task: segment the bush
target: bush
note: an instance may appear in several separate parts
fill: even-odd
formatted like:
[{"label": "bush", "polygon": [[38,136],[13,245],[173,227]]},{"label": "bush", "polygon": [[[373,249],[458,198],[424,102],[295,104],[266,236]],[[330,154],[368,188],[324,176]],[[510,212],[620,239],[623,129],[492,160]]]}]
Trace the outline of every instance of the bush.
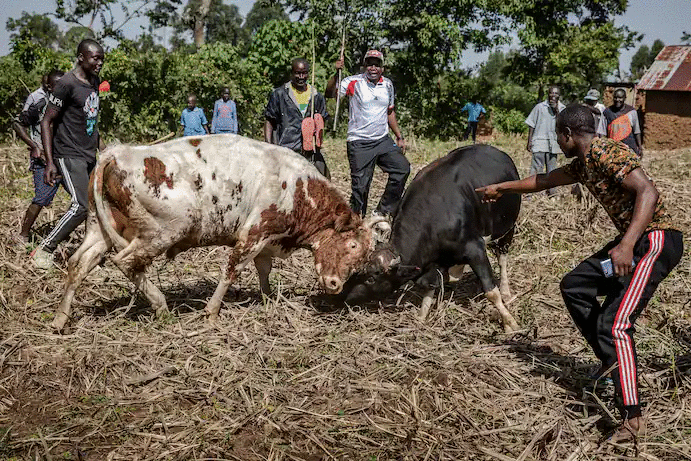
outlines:
[{"label": "bush", "polygon": [[525,123],[526,117],[524,113],[516,109],[508,109],[492,106],[490,108],[493,127],[503,133],[508,134],[518,134],[527,133],[528,127]]}]

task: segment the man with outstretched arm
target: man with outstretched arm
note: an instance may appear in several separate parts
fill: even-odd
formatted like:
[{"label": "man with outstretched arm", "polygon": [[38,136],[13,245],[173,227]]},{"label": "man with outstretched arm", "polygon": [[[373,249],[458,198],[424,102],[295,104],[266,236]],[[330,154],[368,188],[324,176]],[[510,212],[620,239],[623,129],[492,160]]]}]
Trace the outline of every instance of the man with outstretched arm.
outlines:
[{"label": "man with outstretched arm", "polygon": [[[389,216],[395,212],[404,190],[405,184],[410,171],[410,165],[404,154],[406,144],[397,122],[394,104],[394,88],[391,80],[383,76],[383,54],[377,50],[368,50],[364,56],[363,63],[365,69],[363,73],[344,78],[337,89],[335,75],[329,80],[325,94],[328,97],[335,97],[337,93],[349,97],[349,118],[347,138],[347,152],[351,175],[351,195],[350,204],[353,211],[365,217],[369,191],[376,164],[389,176],[383,195],[373,214]],[[336,69],[343,69],[343,59],[336,62]],[[390,129],[396,138],[395,143],[389,134]]]},{"label": "man with outstretched arm", "polygon": [[[575,158],[572,162],[547,174],[539,174],[520,180],[485,186],[477,189],[485,201],[496,201],[503,193],[526,193],[578,182],[586,186],[605,209],[619,232],[619,236],[577,266],[562,279],[560,287],[564,301],[577,326],[602,364],[597,378],[610,372],[615,385],[615,397],[623,419],[622,424],[609,440],[619,442],[641,438],[645,427],[639,400],[637,360],[633,336],[636,320],[651,298],[657,286],[680,261],[683,251],[682,234],[668,213],[656,186],[642,167],[638,155],[622,143],[596,136],[594,119],[589,109],[580,105],[566,107],[557,117],[557,140],[567,158]],[[614,274],[608,278],[602,262],[610,258]],[[602,305],[597,296],[606,296]]]},{"label": "man with outstretched arm", "polygon": [[43,269],[51,269],[53,262],[53,253],[59,243],[68,238],[71,233],[86,217],[88,209],[88,192],[89,176],[96,163],[96,152],[102,145],[98,130],[99,96],[99,73],[104,61],[104,52],[99,43],[92,39],[85,39],[78,45],[76,66],[59,80],[49,100],[45,115],[41,122],[41,133],[46,162],[44,177],[46,184],[53,185],[60,175],[66,189],[71,196],[71,206],[50,233],[34,251],[31,256],[36,267]]}]

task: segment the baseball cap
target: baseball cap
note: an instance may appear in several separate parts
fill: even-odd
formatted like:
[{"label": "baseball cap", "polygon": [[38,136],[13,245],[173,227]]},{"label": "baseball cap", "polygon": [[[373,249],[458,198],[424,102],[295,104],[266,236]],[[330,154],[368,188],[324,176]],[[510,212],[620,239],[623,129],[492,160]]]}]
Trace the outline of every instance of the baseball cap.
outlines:
[{"label": "baseball cap", "polygon": [[377,50],[368,50],[365,54],[363,58],[363,63],[368,58],[375,58],[381,60],[383,64],[383,53]]},{"label": "baseball cap", "polygon": [[594,89],[590,89],[584,98],[586,100],[595,100],[595,101],[599,100],[600,96],[600,92],[598,90]]}]

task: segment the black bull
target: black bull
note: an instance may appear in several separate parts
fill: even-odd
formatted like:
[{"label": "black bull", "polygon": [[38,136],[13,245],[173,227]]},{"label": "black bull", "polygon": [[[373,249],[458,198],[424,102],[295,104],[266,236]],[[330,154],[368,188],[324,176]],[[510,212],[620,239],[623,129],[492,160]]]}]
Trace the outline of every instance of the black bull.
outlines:
[{"label": "black bull", "polygon": [[[505,331],[515,331],[518,326],[501,299],[508,300],[510,295],[506,266],[506,254],[513,237],[515,225],[520,209],[521,200],[518,194],[506,194],[494,203],[483,203],[475,188],[494,183],[518,179],[519,175],[512,160],[506,153],[487,145],[475,145],[456,149],[427,166],[417,174],[406,190],[393,220],[389,241],[379,245],[363,269],[347,281],[340,299],[351,305],[387,296],[407,281],[414,280],[417,286],[427,289],[423,304],[424,316],[431,305],[435,288],[439,282],[438,270],[447,275],[452,266],[468,264],[479,278],[486,296],[499,311]],[[495,282],[486,250],[486,245],[498,256],[501,272],[499,289]]]}]

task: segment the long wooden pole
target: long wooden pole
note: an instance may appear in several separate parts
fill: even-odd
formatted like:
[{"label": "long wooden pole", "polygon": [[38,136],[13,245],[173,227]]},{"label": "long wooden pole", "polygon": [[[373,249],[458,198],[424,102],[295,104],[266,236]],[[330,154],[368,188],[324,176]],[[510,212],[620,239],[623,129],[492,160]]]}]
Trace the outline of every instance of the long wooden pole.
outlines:
[{"label": "long wooden pole", "polygon": [[[337,80],[336,93],[337,91],[334,119],[333,132],[335,133],[337,129],[338,120],[338,116],[340,101],[340,86],[342,74],[342,69],[339,68],[337,71]],[[346,16],[345,15],[343,21],[342,42],[341,40],[340,58],[339,58],[342,62],[344,59],[344,52],[346,29]]]}]

